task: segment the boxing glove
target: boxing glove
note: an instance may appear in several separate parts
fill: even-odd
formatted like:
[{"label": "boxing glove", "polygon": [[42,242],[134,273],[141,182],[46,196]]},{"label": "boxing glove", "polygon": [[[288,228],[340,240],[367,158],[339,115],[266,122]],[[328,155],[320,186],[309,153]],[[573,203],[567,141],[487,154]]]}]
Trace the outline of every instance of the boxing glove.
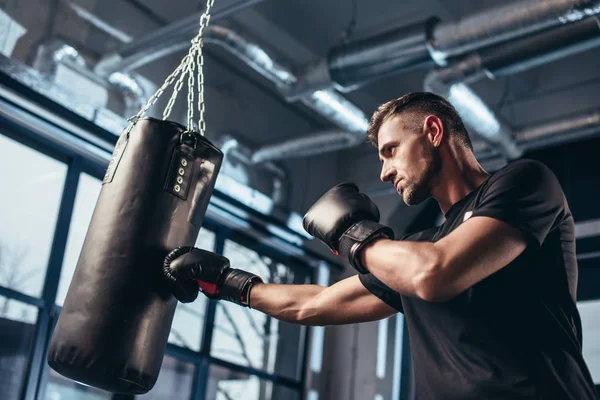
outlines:
[{"label": "boxing glove", "polygon": [[228,259],[212,252],[192,247],[179,247],[170,252],[165,259],[163,265],[163,275],[171,292],[180,302],[189,303],[196,299],[200,290],[209,298],[216,300],[223,299],[249,308],[250,292],[255,284],[263,282],[261,278],[246,271],[230,268],[230,263]]},{"label": "boxing glove", "polygon": [[325,243],[335,254],[339,255],[348,261],[350,265],[360,273],[368,273],[367,268],[360,262],[360,252],[366,245],[379,238],[386,238],[393,239],[394,235],[392,229],[379,223],[380,214],[378,208],[368,196],[360,192],[357,186],[352,183],[343,183],[335,186],[327,192],[313,204],[304,217],[303,222],[303,227],[309,234]]}]

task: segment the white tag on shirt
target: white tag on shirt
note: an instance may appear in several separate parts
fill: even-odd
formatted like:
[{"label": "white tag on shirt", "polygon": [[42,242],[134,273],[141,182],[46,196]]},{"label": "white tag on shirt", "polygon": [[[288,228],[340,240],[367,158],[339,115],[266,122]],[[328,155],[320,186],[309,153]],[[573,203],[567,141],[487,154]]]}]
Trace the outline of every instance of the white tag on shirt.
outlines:
[{"label": "white tag on shirt", "polygon": [[467,220],[471,217],[473,212],[472,211],[468,211],[464,214],[463,221],[463,222]]}]

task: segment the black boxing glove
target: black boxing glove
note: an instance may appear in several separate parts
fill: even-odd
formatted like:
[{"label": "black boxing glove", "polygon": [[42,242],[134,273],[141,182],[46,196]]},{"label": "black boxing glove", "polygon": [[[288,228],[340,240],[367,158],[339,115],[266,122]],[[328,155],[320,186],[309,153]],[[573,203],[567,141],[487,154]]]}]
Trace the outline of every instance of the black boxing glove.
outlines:
[{"label": "black boxing glove", "polygon": [[180,302],[187,303],[194,301],[200,289],[209,299],[219,300],[223,299],[249,308],[250,292],[254,284],[263,282],[261,278],[246,271],[230,268],[229,259],[212,252],[192,247],[179,247],[170,252],[165,259],[163,265],[163,275],[171,292]]},{"label": "black boxing glove", "polygon": [[368,196],[360,192],[357,186],[352,183],[342,183],[334,187],[327,192],[313,204],[304,217],[303,222],[303,227],[309,234],[325,243],[334,253],[343,257],[360,273],[368,273],[366,267],[362,265],[360,258],[360,252],[366,245],[379,238],[386,238],[393,239],[394,235],[392,229],[379,223],[380,214],[378,208]]}]

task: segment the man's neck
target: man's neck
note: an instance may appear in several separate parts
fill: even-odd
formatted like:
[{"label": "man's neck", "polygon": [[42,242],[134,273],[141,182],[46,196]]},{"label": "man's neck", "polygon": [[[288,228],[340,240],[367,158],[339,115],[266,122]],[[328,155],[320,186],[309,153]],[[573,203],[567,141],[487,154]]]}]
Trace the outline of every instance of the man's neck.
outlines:
[{"label": "man's neck", "polygon": [[438,203],[443,213],[446,214],[453,204],[462,199],[482,184],[491,175],[483,169],[474,157],[475,156],[445,158],[442,163],[442,167],[432,189],[432,195]]}]

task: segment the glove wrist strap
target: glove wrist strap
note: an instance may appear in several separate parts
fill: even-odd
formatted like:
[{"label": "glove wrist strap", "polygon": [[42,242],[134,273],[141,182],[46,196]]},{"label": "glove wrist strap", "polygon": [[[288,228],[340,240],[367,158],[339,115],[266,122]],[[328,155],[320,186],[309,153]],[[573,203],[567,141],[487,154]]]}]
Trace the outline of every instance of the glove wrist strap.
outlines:
[{"label": "glove wrist strap", "polygon": [[378,239],[383,238],[393,239],[394,235],[393,230],[386,226],[370,220],[364,220],[356,223],[349,228],[342,236],[339,241],[340,255],[349,262],[352,267],[362,274],[369,273],[368,269],[363,265],[360,259],[360,253],[363,248],[370,243]]},{"label": "glove wrist strap", "polygon": [[243,270],[235,269],[228,269],[226,273],[224,273],[219,285],[219,291],[222,299],[247,307],[250,307],[250,292],[253,286],[257,283],[263,283],[263,280],[258,276]]}]

